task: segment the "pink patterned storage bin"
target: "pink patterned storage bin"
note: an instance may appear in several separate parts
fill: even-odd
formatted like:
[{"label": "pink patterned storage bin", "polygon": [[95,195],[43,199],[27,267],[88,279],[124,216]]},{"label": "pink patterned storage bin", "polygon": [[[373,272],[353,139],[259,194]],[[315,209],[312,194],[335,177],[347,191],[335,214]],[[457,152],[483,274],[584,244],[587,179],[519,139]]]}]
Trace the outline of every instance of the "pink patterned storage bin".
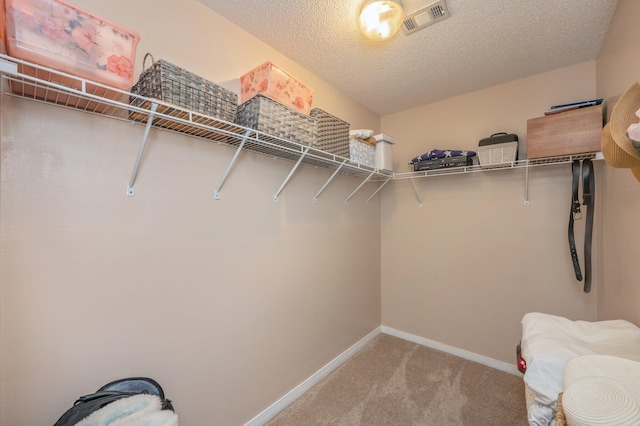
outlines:
[{"label": "pink patterned storage bin", "polygon": [[267,62],[240,77],[241,89],[241,104],[260,93],[284,105],[309,115],[312,106],[314,91],[293,77],[270,62]]},{"label": "pink patterned storage bin", "polygon": [[131,87],[133,78],[136,50],[140,37],[133,31],[103,19],[60,0],[5,0],[7,13],[6,32],[7,51],[10,56],[123,90],[127,90]]}]

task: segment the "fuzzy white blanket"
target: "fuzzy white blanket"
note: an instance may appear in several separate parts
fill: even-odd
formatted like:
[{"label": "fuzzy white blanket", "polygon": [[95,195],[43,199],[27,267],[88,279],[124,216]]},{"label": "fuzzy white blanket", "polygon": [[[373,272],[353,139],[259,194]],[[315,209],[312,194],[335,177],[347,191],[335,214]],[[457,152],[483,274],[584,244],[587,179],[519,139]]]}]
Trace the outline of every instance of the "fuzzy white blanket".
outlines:
[{"label": "fuzzy white blanket", "polygon": [[94,412],[83,420],[76,424],[76,426],[178,426],[178,417],[173,411],[167,410],[161,410],[161,403],[160,398],[154,395],[143,394],[139,394],[112,402],[101,409]]}]

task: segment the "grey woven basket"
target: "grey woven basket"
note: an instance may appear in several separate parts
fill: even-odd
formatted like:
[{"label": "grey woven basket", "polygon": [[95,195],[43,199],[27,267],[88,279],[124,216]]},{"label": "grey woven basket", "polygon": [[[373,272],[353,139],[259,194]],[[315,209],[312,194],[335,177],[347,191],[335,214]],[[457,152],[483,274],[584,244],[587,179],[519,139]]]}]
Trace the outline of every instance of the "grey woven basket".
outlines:
[{"label": "grey woven basket", "polygon": [[310,111],[310,115],[316,118],[317,122],[317,137],[314,147],[319,149],[345,158],[349,158],[350,151],[349,144],[349,134],[350,124],[334,116],[319,108],[315,108]]},{"label": "grey woven basket", "polygon": [[236,117],[236,123],[243,126],[257,130],[301,144],[314,146],[317,132],[316,123],[316,118],[296,111],[269,98],[261,94],[257,94],[239,106]]},{"label": "grey woven basket", "polygon": [[[147,58],[151,57],[152,65],[141,73],[138,81],[131,89],[131,93],[148,98],[156,99],[208,116],[231,122],[235,120],[237,109],[238,99],[237,94],[221,87],[191,72],[163,60],[154,61],[152,56],[147,53],[144,58],[143,63],[144,69]],[[130,104],[136,106],[142,106],[145,101],[133,95],[130,99]]]}]

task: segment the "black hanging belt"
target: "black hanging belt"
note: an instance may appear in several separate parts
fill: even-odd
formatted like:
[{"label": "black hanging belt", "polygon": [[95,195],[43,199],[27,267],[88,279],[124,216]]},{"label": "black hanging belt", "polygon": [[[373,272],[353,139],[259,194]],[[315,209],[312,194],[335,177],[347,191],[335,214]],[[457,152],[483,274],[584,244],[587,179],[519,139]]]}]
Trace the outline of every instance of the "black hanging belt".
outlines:
[{"label": "black hanging belt", "polygon": [[[594,169],[591,160],[585,159],[582,164],[583,200],[582,204],[586,206],[586,218],[584,242],[584,259],[585,263],[584,288],[584,293],[589,293],[591,289],[591,246],[593,222],[595,190]],[[570,252],[577,281],[582,281],[582,275],[575,243],[574,230],[574,220],[581,220],[580,202],[578,198],[578,192],[580,176],[580,160],[574,160],[572,164],[572,199],[568,230],[568,236]]]}]

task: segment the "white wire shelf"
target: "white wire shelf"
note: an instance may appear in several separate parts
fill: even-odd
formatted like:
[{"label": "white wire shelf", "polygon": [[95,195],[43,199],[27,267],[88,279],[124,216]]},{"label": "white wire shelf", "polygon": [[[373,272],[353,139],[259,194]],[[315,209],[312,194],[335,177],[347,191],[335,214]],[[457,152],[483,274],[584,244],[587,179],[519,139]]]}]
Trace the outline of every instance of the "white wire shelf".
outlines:
[{"label": "white wire shelf", "polygon": [[529,205],[529,169],[533,167],[569,164],[576,160],[604,160],[602,152],[591,152],[572,155],[540,158],[509,162],[488,166],[476,165],[445,168],[415,172],[399,173],[394,174],[393,180],[397,181],[402,180],[411,179],[412,186],[420,207],[423,207],[423,202],[415,183],[415,179],[429,177],[460,174],[466,174],[480,172],[500,171],[518,169],[524,169],[525,173],[525,195],[524,206]]},{"label": "white wire shelf", "polygon": [[489,166],[474,165],[413,172],[395,173],[370,166],[314,148],[216,118],[200,114],[159,100],[147,98],[69,74],[0,54],[0,74],[9,83],[5,86],[7,95],[71,109],[146,126],[145,133],[127,190],[127,195],[134,196],[133,188],[149,131],[152,127],[235,147],[236,152],[215,192],[215,198],[220,200],[220,191],[228,177],[240,152],[245,150],[291,161],[296,164],[274,196],[275,201],[300,164],[304,164],[333,171],[331,177],[316,194],[313,200],[317,202],[319,196],[338,173],[364,178],[360,184],[344,201],[348,201],[368,182],[378,182],[379,186],[367,201],[374,197],[390,181],[460,174],[517,169],[526,169],[527,196],[524,204],[528,204],[528,169],[532,167],[571,163],[572,161],[586,159],[599,160],[603,159],[602,153],[596,152],[566,156],[524,160]]},{"label": "white wire shelf", "polygon": [[476,165],[453,167],[448,167],[437,169],[413,172],[394,173],[393,180],[398,180],[439,176],[461,174],[466,174],[480,172],[488,172],[517,169],[564,164],[569,164],[576,160],[582,160],[586,159],[595,160],[603,160],[604,158],[601,152],[590,152],[571,155],[522,160],[497,164],[489,166]]},{"label": "white wire shelf", "polygon": [[[127,193],[133,196],[133,183],[148,134],[151,127],[183,134],[233,147],[239,152],[245,150],[295,162],[294,168],[274,197],[277,201],[277,196],[298,166],[303,164],[335,171],[329,181],[315,197],[314,202],[330,181],[339,173],[365,178],[364,182],[348,197],[347,201],[367,182],[382,182],[383,186],[393,177],[393,173],[288,140],[213,117],[203,115],[159,100],[147,98],[62,72],[4,55],[0,55],[0,72],[7,81],[6,94],[12,96],[72,109],[147,126],[146,132]],[[227,179],[233,163],[229,167],[223,181]],[[216,191],[217,200],[222,185]],[[135,99],[136,106],[131,105]]]}]

